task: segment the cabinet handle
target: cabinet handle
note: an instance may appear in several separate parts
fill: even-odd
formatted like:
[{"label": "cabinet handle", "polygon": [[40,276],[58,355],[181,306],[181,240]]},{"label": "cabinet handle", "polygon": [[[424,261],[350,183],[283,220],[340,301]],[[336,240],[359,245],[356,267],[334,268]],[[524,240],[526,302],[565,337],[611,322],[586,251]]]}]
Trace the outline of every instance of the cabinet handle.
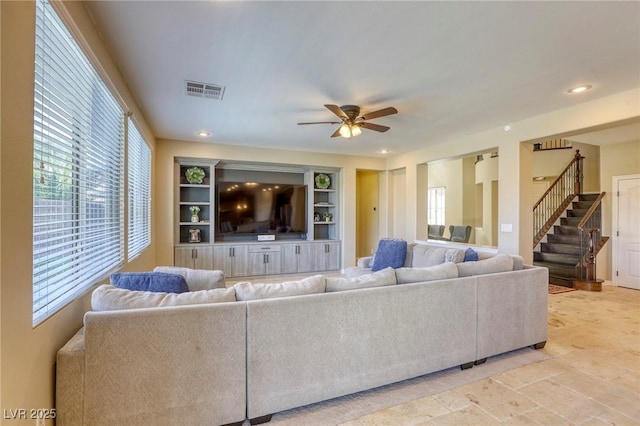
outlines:
[{"label": "cabinet handle", "polygon": [[329,253],[330,252],[330,248],[328,244],[325,244],[325,253]]},{"label": "cabinet handle", "polygon": [[192,249],[192,258],[197,259],[197,249]]}]

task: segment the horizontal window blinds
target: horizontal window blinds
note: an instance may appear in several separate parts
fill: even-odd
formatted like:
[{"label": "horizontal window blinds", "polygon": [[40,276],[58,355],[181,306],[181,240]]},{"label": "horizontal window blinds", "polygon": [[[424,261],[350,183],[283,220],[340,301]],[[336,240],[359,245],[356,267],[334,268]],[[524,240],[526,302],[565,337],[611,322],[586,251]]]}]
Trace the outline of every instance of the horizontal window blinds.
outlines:
[{"label": "horizontal window blinds", "polygon": [[129,119],[127,128],[128,158],[128,225],[128,260],[130,261],[137,256],[150,245],[151,237],[151,155],[150,149],[132,120]]},{"label": "horizontal window blinds", "polygon": [[124,112],[48,2],[37,0],[36,5],[36,47],[34,111],[33,240],[33,325],[38,324],[124,263],[123,200]]}]

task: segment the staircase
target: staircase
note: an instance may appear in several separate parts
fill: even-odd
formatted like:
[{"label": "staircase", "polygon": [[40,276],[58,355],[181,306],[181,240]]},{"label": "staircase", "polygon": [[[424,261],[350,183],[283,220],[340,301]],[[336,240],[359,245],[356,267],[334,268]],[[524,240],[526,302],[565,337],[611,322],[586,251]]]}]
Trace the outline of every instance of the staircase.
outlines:
[{"label": "staircase", "polygon": [[[546,267],[549,269],[549,283],[574,288],[574,282],[579,276],[579,267],[584,250],[581,255],[581,237],[578,225],[601,194],[580,194],[577,201],[573,201],[566,211],[566,217],[560,217],[560,225],[554,225],[551,231],[546,234],[546,242],[541,242],[539,251],[534,251],[534,265]],[[607,241],[609,237],[601,237],[595,250],[596,254]]]}]

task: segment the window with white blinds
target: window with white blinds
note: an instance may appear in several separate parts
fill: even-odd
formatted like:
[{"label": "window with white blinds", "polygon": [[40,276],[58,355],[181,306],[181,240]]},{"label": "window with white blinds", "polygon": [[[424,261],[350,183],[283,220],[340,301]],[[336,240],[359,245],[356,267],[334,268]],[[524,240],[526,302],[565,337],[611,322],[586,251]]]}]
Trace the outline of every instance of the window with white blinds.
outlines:
[{"label": "window with white blinds", "polygon": [[150,245],[151,239],[151,166],[151,153],[150,149],[132,120],[129,119],[127,128],[128,158],[128,242],[128,260],[130,261],[137,256]]},{"label": "window with white blinds", "polygon": [[33,207],[33,324],[37,325],[123,264],[124,258],[124,112],[112,94],[47,1],[37,0],[36,5],[36,52],[35,75]]},{"label": "window with white blinds", "polygon": [[428,188],[427,201],[427,223],[431,225],[445,225],[445,187],[434,187]]}]

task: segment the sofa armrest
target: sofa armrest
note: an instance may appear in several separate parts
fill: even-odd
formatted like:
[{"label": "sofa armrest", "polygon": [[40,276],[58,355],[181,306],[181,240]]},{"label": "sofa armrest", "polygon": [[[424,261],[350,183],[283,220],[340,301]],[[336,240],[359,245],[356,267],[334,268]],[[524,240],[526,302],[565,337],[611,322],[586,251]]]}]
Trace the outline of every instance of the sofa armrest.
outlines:
[{"label": "sofa armrest", "polygon": [[365,268],[371,268],[373,263],[373,256],[366,256],[368,257],[363,257],[358,259],[357,264],[358,267]]},{"label": "sofa armrest", "polygon": [[82,328],[57,352],[56,374],[56,410],[57,424],[64,425],[82,425],[83,421],[85,361],[84,332],[84,328]]}]

